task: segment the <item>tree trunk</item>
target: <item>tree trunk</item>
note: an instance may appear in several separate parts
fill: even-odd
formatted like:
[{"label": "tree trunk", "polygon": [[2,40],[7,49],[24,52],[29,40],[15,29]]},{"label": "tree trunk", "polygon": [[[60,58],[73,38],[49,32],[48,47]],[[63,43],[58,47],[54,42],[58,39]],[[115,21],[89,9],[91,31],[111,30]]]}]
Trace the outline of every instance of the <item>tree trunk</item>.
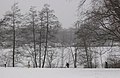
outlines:
[{"label": "tree trunk", "polygon": [[13,67],[15,67],[14,63],[15,64],[14,60],[15,62],[15,24],[14,13],[13,15]]},{"label": "tree trunk", "polygon": [[39,68],[41,68],[41,29],[40,31],[40,36],[39,41],[40,39],[39,44]]},{"label": "tree trunk", "polygon": [[34,16],[33,19],[33,36],[34,48],[34,55],[35,53],[34,57],[35,67],[37,67],[37,63],[36,58],[37,54],[36,53],[36,46],[35,33],[35,27],[34,20]]},{"label": "tree trunk", "polygon": [[77,60],[77,49],[75,49],[75,57],[74,64],[74,68],[77,68],[77,64],[76,66]]},{"label": "tree trunk", "polygon": [[87,62],[87,67],[89,68],[90,67],[89,63],[89,59],[88,50],[85,38],[83,41],[84,41],[84,46],[86,54]]},{"label": "tree trunk", "polygon": [[48,18],[48,11],[47,13],[47,25],[46,36],[46,40],[45,47],[45,51],[44,55],[42,68],[44,68],[46,57],[47,53],[48,41],[48,27],[49,29],[48,25],[49,27],[48,20],[49,16]]},{"label": "tree trunk", "polygon": [[63,68],[64,62],[64,47],[62,43],[62,48],[61,59],[61,68]]}]

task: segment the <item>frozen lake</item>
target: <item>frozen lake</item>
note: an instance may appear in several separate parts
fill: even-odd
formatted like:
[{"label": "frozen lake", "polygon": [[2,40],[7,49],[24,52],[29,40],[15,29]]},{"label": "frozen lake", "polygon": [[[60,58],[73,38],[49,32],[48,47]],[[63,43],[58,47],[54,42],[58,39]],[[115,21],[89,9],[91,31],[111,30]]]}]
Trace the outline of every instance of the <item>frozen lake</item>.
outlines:
[{"label": "frozen lake", "polygon": [[63,68],[59,69],[53,68],[55,69],[49,69],[45,68],[41,69],[37,68],[33,69],[34,68],[0,68],[0,78],[120,78],[120,69],[75,69],[71,68],[69,69],[65,68],[65,69]]}]

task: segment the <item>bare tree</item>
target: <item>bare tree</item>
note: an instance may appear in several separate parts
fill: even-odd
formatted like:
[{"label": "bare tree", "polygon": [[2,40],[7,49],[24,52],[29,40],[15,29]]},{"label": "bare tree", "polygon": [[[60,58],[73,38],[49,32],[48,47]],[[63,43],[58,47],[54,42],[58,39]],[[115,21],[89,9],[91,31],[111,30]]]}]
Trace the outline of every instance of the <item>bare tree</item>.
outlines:
[{"label": "bare tree", "polygon": [[37,12],[35,9],[36,8],[32,6],[29,11],[29,13],[27,17],[26,16],[27,20],[26,19],[27,22],[25,23],[29,23],[27,25],[31,26],[30,29],[32,26],[32,31],[31,29],[32,32],[32,34],[33,38],[32,36],[33,41],[32,39],[33,45],[34,52],[33,50],[34,54],[33,52],[34,57],[34,61],[35,65],[34,67],[37,67],[37,58],[36,45],[36,28],[38,23]]},{"label": "bare tree", "polygon": [[15,65],[15,61],[14,63],[15,57],[14,59],[15,55],[15,50],[16,44],[15,46],[16,42],[16,27],[18,27],[20,25],[21,21],[20,20],[22,15],[20,13],[20,9],[18,7],[18,3],[13,3],[15,4],[11,7],[11,11],[8,11],[5,16],[5,19],[7,19],[6,24],[7,26],[12,27],[13,37],[13,68]]},{"label": "bare tree", "polygon": [[55,16],[53,12],[55,11],[49,9],[49,5],[47,4],[45,4],[43,9],[42,10],[43,14],[44,12],[44,19],[45,19],[44,23],[45,21],[44,25],[46,29],[45,30],[45,48],[43,61],[42,68],[44,68],[46,58],[47,54],[48,42],[48,37],[49,39],[54,36],[52,34],[54,33],[54,29],[57,29],[55,28],[59,26],[59,23],[56,16]]}]

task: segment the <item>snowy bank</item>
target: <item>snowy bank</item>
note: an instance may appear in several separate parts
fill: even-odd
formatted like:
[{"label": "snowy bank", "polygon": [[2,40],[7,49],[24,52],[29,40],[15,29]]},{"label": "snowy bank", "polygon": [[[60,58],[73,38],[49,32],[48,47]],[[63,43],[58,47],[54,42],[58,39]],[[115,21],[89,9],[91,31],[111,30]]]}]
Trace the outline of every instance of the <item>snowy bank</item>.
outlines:
[{"label": "snowy bank", "polygon": [[120,69],[76,69],[72,68],[68,69],[66,68],[56,69],[58,68],[52,69],[44,68],[38,69],[40,68],[33,68],[35,69],[31,68],[0,68],[0,78],[120,78]]}]

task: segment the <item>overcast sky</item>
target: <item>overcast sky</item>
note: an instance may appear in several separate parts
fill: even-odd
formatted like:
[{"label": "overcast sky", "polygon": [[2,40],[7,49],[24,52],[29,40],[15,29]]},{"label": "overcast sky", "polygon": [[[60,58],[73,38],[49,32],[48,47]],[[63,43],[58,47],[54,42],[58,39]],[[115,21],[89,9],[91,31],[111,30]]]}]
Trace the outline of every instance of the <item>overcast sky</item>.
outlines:
[{"label": "overcast sky", "polygon": [[0,0],[0,18],[4,15],[6,11],[10,10],[10,7],[13,5],[14,1],[19,3],[19,7],[23,13],[27,12],[29,10],[30,6],[36,6],[38,10],[39,8],[41,11],[41,9],[45,3],[50,4],[50,8],[56,11],[55,12],[55,13],[59,20],[62,24],[63,27],[66,28],[72,27],[74,23],[77,19],[77,14],[76,10],[77,12],[77,7],[80,0]]}]

